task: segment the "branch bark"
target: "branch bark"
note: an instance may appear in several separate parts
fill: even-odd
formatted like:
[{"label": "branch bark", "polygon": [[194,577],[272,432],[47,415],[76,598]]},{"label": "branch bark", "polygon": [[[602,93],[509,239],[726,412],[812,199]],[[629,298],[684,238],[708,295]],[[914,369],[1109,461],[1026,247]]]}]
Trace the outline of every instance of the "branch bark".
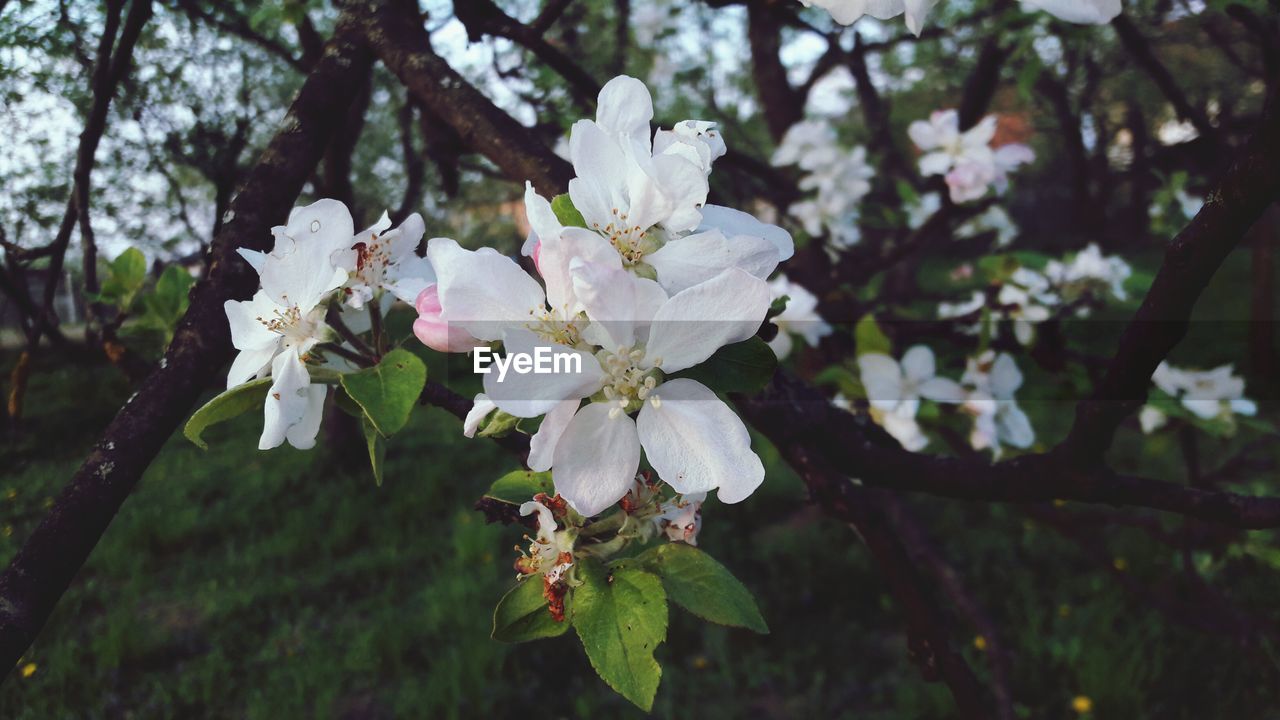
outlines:
[{"label": "branch bark", "polygon": [[943,457],[914,454],[883,440],[888,436],[865,415],[854,415],[831,406],[824,395],[804,384],[779,372],[770,387],[756,396],[734,398],[741,413],[785,454],[792,446],[810,447],[823,456],[833,470],[871,486],[965,500],[991,502],[1043,502],[1057,499],[1162,510],[1242,529],[1280,528],[1280,498],[1252,497],[1216,490],[1201,489],[1148,478],[1120,475],[1103,468],[1081,468],[1060,456],[1058,452],[1024,456],[992,464],[979,457]]},{"label": "branch bark", "polygon": [[1145,401],[1154,369],[1185,336],[1195,303],[1223,261],[1272,202],[1280,196],[1280,96],[1272,95],[1256,133],[1209,196],[1200,212],[1170,244],[1158,274],[1138,311],[1126,327],[1103,379],[1088,399],[1078,404],[1072,429],[1057,453],[1064,461],[1083,467],[1100,464],[1120,423]]},{"label": "branch bark", "polygon": [[452,127],[465,144],[489,158],[513,180],[528,179],[541,192],[548,194],[562,193],[573,173],[569,163],[558,157],[527,128],[496,106],[454,70],[431,49],[428,36],[417,13],[417,6],[409,0],[394,0],[390,2],[351,2],[349,6],[369,43],[380,59],[406,86],[418,101]]},{"label": "branch bark", "polygon": [[318,161],[371,60],[350,20],[344,17],[320,62],[299,91],[278,133],[266,149],[231,208],[234,214],[215,240],[209,275],[194,288],[191,303],[161,364],[111,422],[87,459],[56,499],[50,511],[0,577],[0,667],[10,670],[28,647],[149,463],[232,353],[223,307],[225,300],[250,297],[256,282],[251,270],[235,255],[236,248],[268,249],[271,227],[283,221]]}]

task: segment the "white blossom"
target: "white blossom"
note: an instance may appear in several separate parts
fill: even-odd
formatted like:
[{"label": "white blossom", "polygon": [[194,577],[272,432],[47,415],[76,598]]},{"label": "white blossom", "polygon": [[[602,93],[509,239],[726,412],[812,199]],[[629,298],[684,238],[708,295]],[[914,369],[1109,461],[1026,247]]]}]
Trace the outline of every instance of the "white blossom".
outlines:
[{"label": "white blossom", "polygon": [[568,235],[592,262],[607,248],[618,255],[624,268],[645,277],[655,277],[668,292],[677,292],[714,277],[726,268],[735,267],[763,279],[794,252],[793,240],[787,232],[734,209],[706,204],[707,177],[715,160],[726,152],[723,139],[712,123],[699,121],[678,122],[672,130],[660,130],[650,139],[649,124],[653,116],[652,100],[642,81],[622,75],[608,82],[600,92],[596,120],[578,120],[570,133],[570,155],[576,175],[569,183],[569,196],[588,228],[563,228],[547,201],[529,188],[524,199],[533,232],[522,252],[540,259],[550,239]]},{"label": "white blossom", "polygon": [[[837,23],[848,25],[867,15],[883,20],[905,14],[906,25],[913,34],[920,35],[929,11],[938,4],[939,0],[799,0],[805,6],[826,9]],[[1080,24],[1107,24],[1122,11],[1121,0],[1021,0],[1023,7],[1029,10],[1043,10],[1065,21]]]},{"label": "white blossom", "polygon": [[1181,404],[1190,412],[1203,419],[1224,418],[1229,419],[1236,415],[1254,416],[1257,412],[1257,404],[1244,396],[1245,383],[1243,378],[1234,374],[1233,364],[1227,364],[1205,371],[1199,371],[1176,368],[1163,361],[1153,374],[1152,378],[1157,387],[1169,395],[1180,399]]},{"label": "white blossom", "polygon": [[1023,383],[1023,377],[1014,360],[1009,355],[988,350],[978,357],[969,359],[962,381],[970,389],[962,408],[974,417],[974,424],[970,437],[972,448],[979,450],[990,448],[997,458],[1001,455],[1003,444],[1024,450],[1034,444],[1035,434],[1028,417],[1018,404],[1014,396]]},{"label": "white blossom", "polygon": [[277,447],[286,441],[300,450],[313,447],[322,417],[327,388],[324,384],[312,384],[307,364],[318,360],[311,354],[316,345],[329,339],[332,333],[324,321],[328,299],[347,280],[347,272],[333,261],[336,255],[348,249],[353,235],[351,216],[343,204],[333,200],[321,200],[309,206],[294,209],[286,225],[273,228],[275,244],[270,254],[242,250],[241,255],[259,272],[261,288],[249,301],[228,300],[224,305],[234,346],[239,352],[228,373],[227,388],[270,374],[273,381],[264,403],[264,428],[259,443],[260,450]]},{"label": "white blossom", "polygon": [[925,153],[919,160],[920,172],[925,175],[943,175],[949,188],[952,201],[958,203],[979,199],[993,186],[999,194],[1007,187],[1007,175],[1013,169],[1034,159],[1034,153],[1024,144],[1008,144],[995,149],[990,146],[997,129],[996,117],[988,116],[967,131],[960,131],[958,113],[954,110],[935,111],[927,121],[915,121],[908,127],[908,133],[914,143]]},{"label": "white blossom", "polygon": [[832,327],[821,318],[817,311],[818,298],[802,286],[789,280],[783,275],[770,282],[771,297],[774,301],[785,296],[789,298],[785,309],[771,320],[778,328],[776,336],[769,343],[778,359],[785,359],[793,349],[792,335],[797,335],[803,338],[810,347],[816,347],[822,338],[832,333]]}]

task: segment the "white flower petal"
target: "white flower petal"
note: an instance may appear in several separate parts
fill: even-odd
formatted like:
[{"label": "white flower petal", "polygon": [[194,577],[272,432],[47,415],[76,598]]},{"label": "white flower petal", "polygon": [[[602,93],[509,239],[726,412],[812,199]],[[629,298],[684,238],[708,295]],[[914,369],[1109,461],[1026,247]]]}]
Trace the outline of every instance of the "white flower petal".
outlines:
[{"label": "white flower petal", "polygon": [[283,444],[291,427],[302,422],[310,410],[311,400],[309,392],[310,378],[305,366],[295,351],[286,351],[277,356],[273,363],[272,370],[273,383],[264,402],[264,428],[259,443],[259,450],[271,449]]},{"label": "white flower petal", "polygon": [[660,477],[680,493],[705,492],[719,487],[719,499],[726,503],[736,503],[746,498],[763,482],[765,472],[759,457],[751,450],[749,433],[739,417],[707,387],[693,380],[677,379],[661,384],[652,394],[661,400],[660,406],[648,401],[640,412],[635,425],[647,458]]},{"label": "white flower petal", "polygon": [[746,212],[718,205],[708,204],[701,208],[702,221],[697,232],[718,229],[727,237],[747,236],[764,238],[772,243],[778,251],[779,262],[789,259],[794,253],[794,242],[790,233],[781,227],[763,222]]},{"label": "white flower petal", "polygon": [[265,291],[259,290],[250,300],[244,301],[227,300],[224,304],[224,310],[228,319],[233,346],[239,350],[260,349],[276,346],[281,336],[268,328],[264,321],[270,321],[276,318],[277,314],[286,310],[271,299]]},{"label": "white flower petal", "polygon": [[674,239],[655,252],[646,256],[645,260],[656,270],[659,282],[667,292],[676,293],[715,277],[727,268],[735,267],[761,279],[767,278],[778,265],[778,250],[772,242],[764,238],[745,235],[728,238],[719,230],[711,230]]},{"label": "white flower petal", "polygon": [[[485,393],[500,409],[517,417],[535,417],[547,413],[563,400],[587,397],[601,389],[603,374],[599,363],[592,354],[566,346],[548,342],[528,330],[512,329],[504,333],[503,342],[507,355],[527,355],[536,361],[539,351],[546,355],[549,370],[558,368],[559,372],[517,372],[515,365],[508,368],[505,378],[501,376],[496,365],[490,365],[490,370],[483,378]],[[573,372],[573,366],[555,368],[550,364],[556,355],[565,356],[576,356],[580,358],[580,372]]]},{"label": "white flower petal", "polygon": [[633,77],[620,75],[607,82],[598,95],[596,122],[609,133],[633,136],[647,145],[649,134],[649,126],[653,116],[653,105],[649,91],[643,82]]},{"label": "white flower petal", "polygon": [[288,225],[277,229],[277,248],[264,263],[260,278],[262,288],[280,305],[296,305],[305,312],[316,306],[324,297],[345,282],[348,272],[334,264],[333,255],[350,248],[354,233],[352,219],[345,205],[335,200],[324,199],[292,212]]},{"label": "white flower petal", "polygon": [[242,350],[233,361],[228,373],[227,382],[227,390],[253,379],[262,376],[269,367],[276,353],[277,347],[273,345],[265,348]]},{"label": "white flower petal", "polygon": [[623,497],[632,486],[639,464],[641,449],[634,420],[624,414],[609,417],[613,406],[603,403],[592,403],[578,411],[562,434],[554,450],[553,475],[556,491],[566,499],[573,508],[588,518],[604,511]]},{"label": "white flower petal", "polygon": [[755,334],[768,311],[771,301],[767,282],[732,267],[710,280],[675,294],[658,311],[654,317],[646,354],[648,362],[660,359],[663,372],[675,372],[695,365],[707,359],[720,347],[745,340]]},{"label": "white flower petal", "polygon": [[580,402],[577,398],[561,402],[545,415],[536,433],[531,437],[528,464],[532,471],[543,472],[552,469],[555,449],[560,439],[579,408]]},{"label": "white flower petal", "polygon": [[302,417],[293,425],[286,430],[286,438],[290,445],[299,450],[307,450],[313,448],[316,443],[316,439],[324,414],[324,404],[328,389],[327,384],[313,383],[306,388],[306,395],[307,403]]},{"label": "white flower petal", "polygon": [[511,259],[488,248],[477,251],[465,250],[449,238],[433,238],[428,245],[428,258],[438,277],[437,290],[441,308],[441,320],[460,326],[477,338],[488,341],[501,339],[504,328],[530,321],[534,313],[545,309],[545,298],[542,287]]},{"label": "white flower petal", "polygon": [[1035,434],[1028,417],[1022,409],[1012,400],[1001,401],[1001,405],[996,414],[996,424],[998,437],[1002,442],[1014,447],[1021,449],[1029,448],[1034,442]]},{"label": "white flower petal", "polygon": [[904,399],[903,376],[900,365],[890,356],[880,353],[865,353],[857,357],[860,374],[860,378],[866,392],[868,400],[875,406],[884,409],[893,409]]},{"label": "white flower petal", "polygon": [[909,381],[917,383],[933,377],[936,371],[934,354],[929,347],[922,345],[915,345],[908,349],[902,358],[901,365],[904,377]]},{"label": "white flower petal", "polygon": [[917,386],[921,396],[930,400],[943,403],[962,403],[965,399],[966,393],[958,383],[951,379],[940,377],[933,377]]},{"label": "white flower petal", "polygon": [[463,433],[465,437],[472,438],[478,430],[479,426],[488,415],[498,408],[489,397],[483,393],[477,393],[473,399],[473,406],[468,412],[463,423]]}]

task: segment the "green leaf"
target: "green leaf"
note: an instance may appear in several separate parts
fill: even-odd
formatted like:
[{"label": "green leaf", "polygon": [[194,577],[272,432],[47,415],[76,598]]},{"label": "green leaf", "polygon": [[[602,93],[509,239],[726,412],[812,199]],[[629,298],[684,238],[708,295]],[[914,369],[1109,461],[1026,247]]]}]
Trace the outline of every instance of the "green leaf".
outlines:
[{"label": "green leaf", "polygon": [[857,322],[854,330],[857,355],[861,356],[870,353],[892,354],[892,343],[882,330],[872,314],[868,313]]},{"label": "green leaf", "polygon": [[587,227],[587,223],[581,213],[574,205],[568,194],[561,194],[552,199],[551,206],[553,211],[560,223],[567,227]]},{"label": "green leaf", "polygon": [[671,377],[694,379],[717,392],[730,392],[751,393],[758,392],[768,385],[776,370],[778,363],[776,356],[766,342],[756,336],[745,341],[722,347],[704,362],[675,374]]},{"label": "green leaf", "polygon": [[783,295],[773,300],[767,312],[765,319],[766,323],[784,312],[790,300],[790,296]]},{"label": "green leaf", "polygon": [[207,449],[208,445],[202,438],[202,434],[208,427],[228,420],[255,408],[260,408],[263,404],[272,381],[270,376],[236,386],[218,395],[195,412],[184,427],[184,434],[189,440],[202,449]]},{"label": "green leaf", "polygon": [[495,609],[491,637],[495,640],[506,643],[518,643],[544,638],[557,637],[567,632],[571,624],[568,620],[558,622],[550,614],[547,602],[543,594],[543,584],[541,576],[534,576],[520,582],[501,599]]},{"label": "green leaf", "polygon": [[416,355],[404,349],[397,349],[386,354],[378,365],[352,373],[344,374],[341,378],[342,387],[361,408],[378,433],[387,438],[404,427],[425,385],[427,372],[426,367]]},{"label": "green leaf", "polygon": [[94,296],[94,300],[112,304],[125,312],[132,306],[134,298],[146,282],[147,262],[145,255],[136,248],[128,248],[116,258],[106,265],[106,276],[102,282],[100,295]]},{"label": "green leaf", "polygon": [[493,483],[486,493],[485,497],[506,503],[518,505],[531,500],[537,493],[555,494],[551,472],[535,472],[518,470],[506,474]]},{"label": "green leaf", "polygon": [[681,543],[667,543],[651,549],[636,558],[637,564],[660,575],[670,599],[700,618],[717,624],[746,628],[762,634],[768,634],[769,630],[749,590],[724,567],[709,555],[694,547]]},{"label": "green leaf", "polygon": [[366,415],[362,420],[362,428],[366,443],[372,472],[377,486],[381,487],[383,479],[383,468],[386,451],[386,440],[377,431]]},{"label": "green leaf", "polygon": [[849,400],[865,399],[867,394],[860,377],[849,369],[842,366],[829,366],[816,374],[812,380],[813,384],[834,386]]},{"label": "green leaf", "polygon": [[594,669],[609,686],[646,712],[651,710],[661,676],[661,668],[653,656],[656,647],[666,639],[668,614],[666,596],[661,580],[656,575],[634,567],[622,567],[609,571],[593,560],[580,560],[577,567],[577,577],[583,583],[573,591],[572,622]]}]

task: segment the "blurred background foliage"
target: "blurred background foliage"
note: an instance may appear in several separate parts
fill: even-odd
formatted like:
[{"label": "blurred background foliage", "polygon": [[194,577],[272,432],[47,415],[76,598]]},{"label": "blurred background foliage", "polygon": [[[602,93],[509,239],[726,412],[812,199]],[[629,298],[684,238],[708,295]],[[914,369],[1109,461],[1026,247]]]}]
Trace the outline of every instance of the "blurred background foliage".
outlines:
[{"label": "blurred background foliage", "polygon": [[[633,717],[640,713],[598,681],[572,638],[508,647],[489,640],[490,610],[511,581],[520,528],[488,525],[470,505],[513,461],[489,442],[462,439],[456,419],[428,407],[391,443],[383,486],[375,489],[359,452],[337,437],[311,452],[253,450],[259,420],[250,414],[211,432],[209,453],[175,437],[151,467],[27,656],[0,690],[0,717]],[[1028,718],[1280,718],[1280,547],[1274,532],[1226,533],[1192,551],[1158,539],[1193,531],[1179,519],[1148,513],[1125,525],[1082,507],[1066,529],[1027,508],[917,498],[927,532],[999,630],[1019,714]],[[1070,347],[1104,358],[1153,275],[1165,244],[1182,224],[1174,191],[1201,196],[1230,153],[1203,138],[1187,137],[1168,102],[1106,27],[1076,27],[984,2],[949,0],[936,10],[921,41],[907,39],[900,21],[858,23],[863,42],[883,44],[869,59],[898,144],[910,153],[905,126],[939,108],[957,106],[986,39],[998,36],[1009,50],[991,106],[1006,131],[1034,147],[1039,160],[1018,173],[1003,203],[1021,230],[1012,247],[1055,257],[1094,241],[1134,264],[1133,298],[1071,328]],[[274,131],[303,76],[309,38],[328,35],[337,11],[322,1],[260,3],[157,2],[98,154],[92,201],[108,278],[118,269],[133,317],[138,349],[155,358],[182,302],[170,264],[201,272],[201,258],[238,183]],[[654,716],[944,718],[955,712],[945,687],[925,681],[908,655],[896,608],[854,533],[806,504],[803,486],[758,438],[769,473],[762,490],[738,507],[708,503],[701,544],[755,591],[773,634],[766,636],[706,626],[674,609]],[[766,164],[775,146],[757,97],[743,3],[681,0],[581,0],[570,4],[547,38],[599,80],[624,71],[650,82],[661,123],[690,117],[719,121],[731,148]],[[99,2],[1,2],[0,41],[0,224],[18,247],[45,243],[70,191],[75,142],[89,99],[84,59],[102,26]],[[369,223],[385,208],[423,212],[431,234],[514,252],[522,238],[521,188],[441,131],[384,68],[376,67],[347,180],[356,214]],[[116,369],[88,357],[46,353],[33,368],[22,425],[0,443],[0,562],[10,559],[131,389]],[[1275,3],[1134,0],[1125,7],[1184,92],[1231,143],[1243,138],[1262,107],[1266,58],[1230,7],[1274,17]],[[486,37],[470,43],[451,2],[424,0],[434,48],[499,104],[554,144],[584,111],[562,78],[510,41]],[[1234,253],[1198,306],[1191,334],[1172,356],[1178,365],[1205,368],[1247,356],[1257,255],[1247,246]],[[1198,437],[1204,468],[1240,491],[1274,495],[1280,453],[1272,436],[1244,430],[1230,438]],[[807,115],[830,118],[844,145],[865,144],[877,169],[886,149],[875,144],[846,67],[839,64],[813,84]],[[795,86],[810,76],[830,38],[847,52],[855,40],[820,11],[801,10],[781,30],[781,57]],[[1065,435],[1072,401],[1090,380],[1083,368],[1054,376],[1022,363],[1035,397],[1024,402],[1043,445]],[[1185,476],[1184,450],[1174,433],[1145,438],[1134,423],[1123,428],[1111,456],[1117,468],[1177,480]],[[950,274],[974,249],[940,247],[912,270],[926,299],[905,310],[923,315],[987,280],[957,281]],[[712,177],[714,200],[769,213],[768,182],[722,165]],[[985,678],[995,640],[960,619],[954,641]],[[1087,206],[1074,196],[1064,133],[1079,131],[1092,181]],[[1277,375],[1244,362],[1250,393],[1273,418]],[[902,206],[867,201],[861,219],[870,228],[903,223]],[[470,395],[464,369],[432,356],[431,375]],[[334,193],[335,180],[321,168],[298,203]],[[872,198],[897,198],[897,177],[880,171]],[[542,3],[503,0],[506,13],[528,21]],[[0,330],[0,368],[18,361],[12,335]],[[1067,115],[1042,90],[1046,77],[1066,89]],[[139,249],[152,278],[137,286],[136,258],[120,259],[126,248]],[[802,355],[793,364],[812,373],[831,359]],[[956,370],[964,352],[938,348],[941,364]],[[882,291],[882,276],[854,291],[864,301]]]}]

